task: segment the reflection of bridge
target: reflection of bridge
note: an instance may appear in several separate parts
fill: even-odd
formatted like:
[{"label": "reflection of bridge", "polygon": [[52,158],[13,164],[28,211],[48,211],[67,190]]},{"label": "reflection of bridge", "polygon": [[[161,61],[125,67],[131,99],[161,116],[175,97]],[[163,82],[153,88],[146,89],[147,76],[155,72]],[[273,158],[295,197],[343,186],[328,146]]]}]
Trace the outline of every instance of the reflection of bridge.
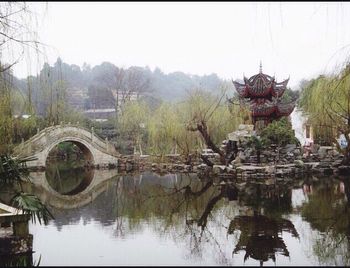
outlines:
[{"label": "reflection of bridge", "polygon": [[117,158],[118,154],[112,144],[107,139],[103,140],[94,134],[93,128],[91,132],[86,129],[79,126],[69,125],[56,125],[44,129],[28,140],[17,146],[14,150],[14,155],[19,156],[33,156],[37,158],[37,160],[28,162],[27,165],[37,167],[45,167],[46,160],[49,153],[55,146],[64,141],[70,141],[79,147],[83,153],[86,160],[87,160],[92,164],[102,166],[106,166],[109,164],[117,164],[118,159]]},{"label": "reflection of bridge", "polygon": [[117,175],[117,170],[115,169],[110,170],[102,169],[100,170],[93,170],[94,174],[91,182],[86,189],[79,193],[75,195],[63,195],[55,191],[49,184],[46,178],[45,172],[31,172],[30,174],[31,180],[34,184],[23,184],[24,188],[28,187],[29,189],[25,189],[26,191],[37,195],[43,203],[48,204],[53,207],[63,209],[71,209],[81,207],[91,202],[98,196],[107,189],[109,180]]}]

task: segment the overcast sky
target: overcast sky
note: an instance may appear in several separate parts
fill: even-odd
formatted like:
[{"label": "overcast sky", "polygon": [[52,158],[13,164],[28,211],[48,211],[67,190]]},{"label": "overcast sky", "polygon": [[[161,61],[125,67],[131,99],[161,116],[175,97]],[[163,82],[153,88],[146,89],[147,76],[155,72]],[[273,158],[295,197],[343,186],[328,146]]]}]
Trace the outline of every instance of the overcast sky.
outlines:
[{"label": "overcast sky", "polygon": [[[153,70],[156,66],[166,73],[177,71],[199,75],[216,73],[223,79],[242,79],[243,73],[248,77],[258,72],[261,59],[263,67],[263,72],[271,75],[275,75],[278,81],[290,77],[289,85],[294,89],[302,78],[309,79],[333,68],[337,64],[341,63],[350,52],[350,3],[302,2],[264,2],[201,2],[103,2],[49,2],[46,10],[43,3],[30,3],[39,9],[39,39],[50,46],[46,50],[46,61],[53,65],[59,55],[65,63],[81,65],[85,62],[93,66],[108,60],[119,67],[140,66],[148,66]],[[14,68],[15,75],[22,78],[31,72],[37,73],[38,68],[27,59]]]}]

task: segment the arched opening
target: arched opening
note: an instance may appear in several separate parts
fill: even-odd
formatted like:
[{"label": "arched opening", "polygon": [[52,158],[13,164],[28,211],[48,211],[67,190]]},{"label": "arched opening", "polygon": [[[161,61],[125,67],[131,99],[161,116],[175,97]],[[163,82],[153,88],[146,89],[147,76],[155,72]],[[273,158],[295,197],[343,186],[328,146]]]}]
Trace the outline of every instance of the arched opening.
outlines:
[{"label": "arched opening", "polygon": [[76,141],[71,141],[67,140],[69,141],[63,141],[57,144],[50,150],[48,155],[46,159],[46,165],[50,162],[58,160],[69,161],[83,162],[87,165],[89,165],[93,164],[94,159],[92,154],[88,147],[83,144],[83,143]]},{"label": "arched opening", "polygon": [[63,195],[74,195],[79,193],[86,189],[90,184],[94,175],[94,171],[91,167],[94,161],[91,151],[82,143],[75,141],[63,141],[54,146],[49,152],[46,161],[46,179],[53,190]]}]

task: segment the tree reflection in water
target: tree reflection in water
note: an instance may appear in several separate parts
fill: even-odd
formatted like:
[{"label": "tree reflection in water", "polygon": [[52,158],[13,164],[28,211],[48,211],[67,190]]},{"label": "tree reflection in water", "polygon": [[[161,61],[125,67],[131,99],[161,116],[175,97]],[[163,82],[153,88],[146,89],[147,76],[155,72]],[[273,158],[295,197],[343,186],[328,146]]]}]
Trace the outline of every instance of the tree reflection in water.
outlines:
[{"label": "tree reflection in water", "polygon": [[[235,230],[240,230],[240,236],[237,244],[233,252],[233,254],[241,250],[245,250],[244,262],[250,257],[259,261],[261,265],[269,259],[276,260],[275,254],[278,253],[285,256],[289,256],[289,252],[282,238],[282,230],[291,233],[292,237],[299,238],[297,231],[291,221],[282,218],[281,213],[291,210],[291,187],[286,185],[267,185],[260,183],[249,183],[239,191],[235,183],[224,183],[219,180],[219,186],[213,186],[213,179],[208,178],[202,187],[193,191],[190,185],[176,188],[172,194],[176,193],[183,192],[183,201],[177,203],[176,209],[172,212],[178,211],[181,204],[186,204],[186,212],[194,200],[203,195],[209,190],[213,191],[210,198],[203,204],[207,204],[197,218],[188,219],[186,214],[186,224],[191,235],[192,239],[190,245],[192,247],[191,254],[200,254],[200,245],[203,239],[205,233],[212,239],[217,246],[222,257],[222,262],[227,263],[227,259],[218,242],[207,227],[208,218],[219,201],[225,199],[229,201],[237,200],[244,203],[252,208],[254,212],[252,216],[244,215],[236,216],[230,223],[226,234],[233,234]],[[196,233],[193,225],[195,222],[201,231]],[[265,215],[261,215],[261,211],[264,211]]]},{"label": "tree reflection in water", "polygon": [[350,207],[349,203],[350,197],[350,179],[345,177],[336,179],[328,178],[319,182],[306,182],[303,188],[308,198],[308,202],[303,205],[301,213],[305,220],[309,222],[312,228],[319,231],[320,235],[314,238],[312,250],[318,261],[321,264],[348,266],[350,265]]},{"label": "tree reflection in water", "polygon": [[61,194],[66,195],[75,195],[81,192],[87,188],[91,182],[94,175],[94,169],[84,167],[85,161],[76,161],[68,161],[70,162],[62,161],[48,161],[46,168],[46,177],[47,181],[52,188],[52,189]]},{"label": "tree reflection in water", "polygon": [[[160,238],[169,239],[176,244],[185,246],[186,256],[194,261],[207,259],[211,256],[215,262],[224,265],[231,265],[241,256],[244,263],[250,258],[258,261],[261,265],[270,260],[275,262],[278,254],[284,258],[289,257],[294,251],[286,246],[289,241],[283,236],[284,232],[289,233],[293,239],[300,239],[294,224],[285,216],[293,213],[292,200],[293,182],[288,180],[239,183],[225,182],[221,179],[208,177],[198,178],[196,174],[169,174],[162,176],[146,172],[141,174],[124,174],[104,182],[106,189],[88,204],[74,209],[53,209],[56,220],[52,223],[60,230],[65,225],[77,224],[82,220],[84,225],[91,221],[98,222],[106,228],[110,228],[114,237],[123,238],[142,232],[145,228],[149,228]],[[323,236],[314,238],[313,255],[317,255],[320,263],[325,264],[332,263],[332,258],[338,258],[333,264],[348,264],[349,218],[348,207],[349,189],[347,180],[343,180],[342,187],[334,188],[334,183],[330,178],[312,183],[306,182],[304,189],[309,198],[299,207],[305,220],[310,223],[311,227],[320,231]],[[299,188],[302,181],[295,181]],[[308,191],[312,187],[312,193]]]},{"label": "tree reflection in water", "polygon": [[[161,236],[170,237],[181,244],[184,240],[189,247],[189,257],[201,259],[208,249],[208,244],[212,245],[211,251],[220,264],[228,264],[232,262],[227,249],[234,253],[242,249],[246,251],[245,261],[248,256],[262,262],[270,258],[275,262],[275,253],[281,253],[285,256],[290,256],[281,236],[281,231],[289,231],[295,237],[299,237],[291,222],[282,218],[281,215],[291,210],[291,187],[282,186],[277,184],[269,185],[258,183],[247,183],[245,187],[239,187],[234,183],[225,183],[217,178],[199,178],[194,174],[170,174],[158,177],[152,173],[144,173],[142,174],[129,174],[121,176],[110,182],[105,194],[99,196],[90,204],[80,209],[68,210],[53,210],[56,217],[55,224],[60,229],[63,224],[68,224],[79,221],[82,215],[84,223],[91,220],[98,221],[105,226],[113,226],[113,236],[123,238],[141,230],[145,221]],[[240,230],[239,239],[233,239],[229,248],[223,238],[232,235],[235,230]],[[246,215],[238,210],[244,205],[248,206],[256,212],[253,216]],[[223,204],[234,201],[228,206]]]}]

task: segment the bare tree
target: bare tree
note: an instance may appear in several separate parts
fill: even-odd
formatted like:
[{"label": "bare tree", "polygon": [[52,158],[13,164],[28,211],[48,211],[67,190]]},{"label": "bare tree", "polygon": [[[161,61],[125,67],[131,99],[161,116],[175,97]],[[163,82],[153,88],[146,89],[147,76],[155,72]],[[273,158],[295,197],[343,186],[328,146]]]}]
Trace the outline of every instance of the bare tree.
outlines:
[{"label": "bare tree", "polygon": [[136,69],[131,67],[132,68],[126,69],[120,68],[116,70],[115,77],[115,87],[112,91],[116,101],[116,118],[118,119],[119,110],[121,111],[124,104],[128,101],[132,100],[133,96],[137,99],[143,94],[149,90],[150,84],[150,78],[145,78],[141,70]]}]

